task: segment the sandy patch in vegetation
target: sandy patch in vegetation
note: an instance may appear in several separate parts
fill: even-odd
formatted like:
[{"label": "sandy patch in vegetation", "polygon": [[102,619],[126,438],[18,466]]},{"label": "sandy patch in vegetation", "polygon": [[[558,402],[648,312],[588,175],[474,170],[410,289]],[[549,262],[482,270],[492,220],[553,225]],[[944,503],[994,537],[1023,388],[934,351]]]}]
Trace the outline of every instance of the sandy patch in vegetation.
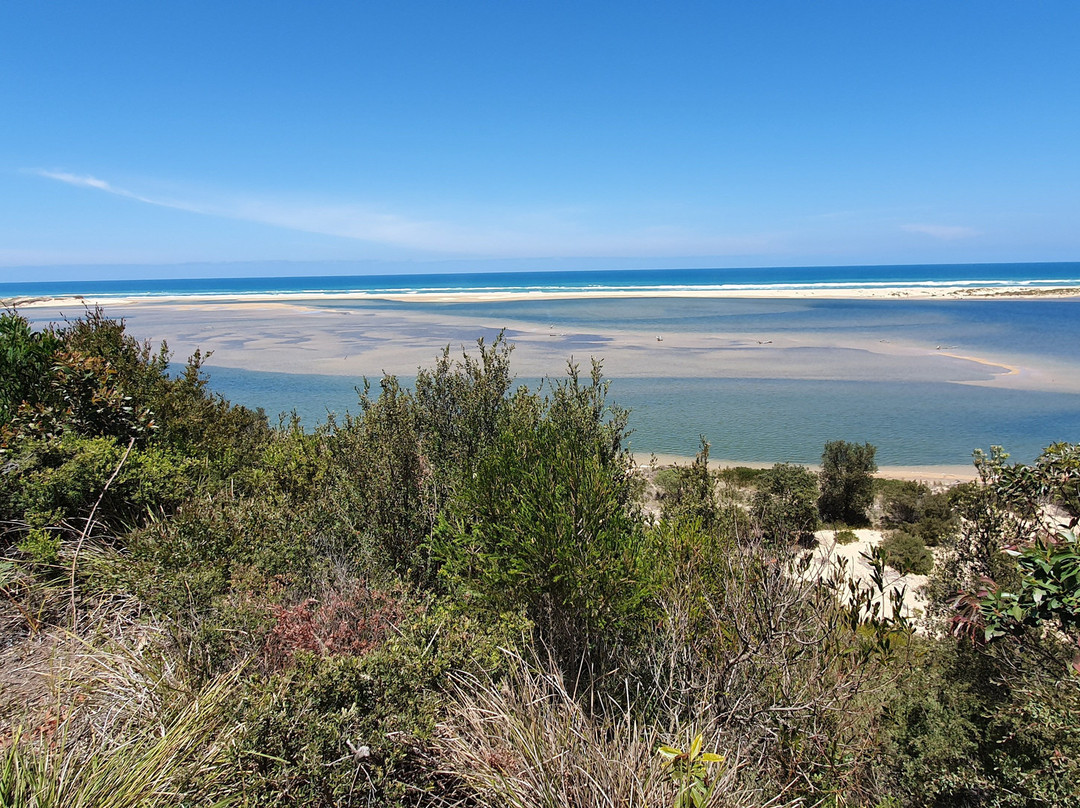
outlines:
[{"label": "sandy patch in vegetation", "polygon": [[[835,539],[835,530],[819,530],[815,534],[818,544],[811,552],[814,558],[808,573],[817,576],[826,577],[830,570],[845,566],[847,574],[861,586],[871,587],[873,568],[866,557],[884,539],[884,534],[880,529],[854,529],[857,540],[847,544],[839,544]],[[928,601],[923,590],[929,578],[925,575],[902,574],[886,565],[883,578],[885,586],[884,596],[876,598],[875,602],[881,603],[883,616],[892,616],[891,592],[903,590],[904,594],[902,612],[904,616],[916,618],[924,615]]]}]

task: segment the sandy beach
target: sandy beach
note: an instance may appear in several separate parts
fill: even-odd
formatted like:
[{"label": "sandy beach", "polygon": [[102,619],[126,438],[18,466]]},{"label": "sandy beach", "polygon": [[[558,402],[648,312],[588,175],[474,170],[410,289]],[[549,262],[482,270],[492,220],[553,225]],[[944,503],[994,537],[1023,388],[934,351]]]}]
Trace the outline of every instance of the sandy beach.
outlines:
[{"label": "sandy beach", "polygon": [[[975,480],[977,476],[973,465],[911,465],[907,466],[895,465],[879,466],[876,477],[887,479],[908,480],[920,482],[932,487],[939,486],[947,486]],[[667,454],[654,454],[635,458],[639,466],[648,466],[653,463],[658,468],[667,466],[686,465],[693,462],[694,458]],[[771,468],[774,464],[770,462],[742,461],[710,458],[709,467],[715,470],[738,467],[757,469]],[[820,471],[820,466],[813,464],[802,464],[815,473]]]},{"label": "sandy beach", "polygon": [[46,307],[50,308],[75,305],[110,306],[151,302],[167,304],[246,303],[296,303],[315,300],[320,301],[381,300],[398,302],[481,302],[535,300],[561,300],[581,298],[612,299],[644,298],[783,299],[978,299],[1019,297],[1080,298],[1080,288],[1019,285],[986,287],[918,285],[861,285],[856,288],[840,284],[822,284],[812,287],[790,287],[742,285],[735,286],[628,289],[565,290],[553,289],[520,291],[442,290],[398,292],[393,291],[248,294],[235,296],[221,295],[201,295],[138,297],[106,297],[80,296],[60,297],[25,297],[0,300],[1,305],[23,308]]}]

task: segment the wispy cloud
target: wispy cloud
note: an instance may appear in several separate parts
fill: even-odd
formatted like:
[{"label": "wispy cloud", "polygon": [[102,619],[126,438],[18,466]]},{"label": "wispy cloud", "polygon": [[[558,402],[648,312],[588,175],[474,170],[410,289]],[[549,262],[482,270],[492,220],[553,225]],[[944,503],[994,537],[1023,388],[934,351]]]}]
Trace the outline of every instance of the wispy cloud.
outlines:
[{"label": "wispy cloud", "polygon": [[427,252],[458,254],[512,256],[545,255],[581,255],[753,254],[767,252],[774,239],[768,234],[726,235],[676,227],[647,227],[625,232],[608,232],[584,225],[574,209],[497,213],[486,224],[479,216],[467,224],[413,216],[381,209],[377,206],[268,195],[257,196],[225,192],[188,192],[179,198],[130,190],[98,177],[58,170],[33,170],[28,173],[76,187],[90,189],[146,204],[209,216],[254,222],[275,227],[372,242]]},{"label": "wispy cloud", "polygon": [[199,213],[209,212],[200,209],[197,205],[164,198],[154,198],[142,195],[116,186],[106,181],[91,175],[81,175],[62,171],[38,170],[30,170],[29,173],[68,184],[73,186],[98,190],[114,195],[153,205]]},{"label": "wispy cloud", "polygon": [[117,190],[111,187],[107,182],[88,175],[77,175],[65,172],[55,171],[38,170],[33,172],[40,176],[56,180],[76,186],[83,187],[93,188],[117,194]]},{"label": "wispy cloud", "polygon": [[260,197],[233,193],[193,194],[186,198],[176,198],[135,192],[94,176],[54,170],[32,170],[33,174],[77,187],[92,189],[146,204],[209,216],[254,222],[271,226],[344,238],[362,240],[432,251],[467,252],[488,246],[504,245],[520,239],[524,234],[496,230],[488,231],[454,225],[450,223],[411,217],[354,203],[333,203],[268,196]]},{"label": "wispy cloud", "polygon": [[929,236],[936,239],[949,241],[970,238],[980,235],[980,231],[968,227],[960,226],[929,224],[901,224],[901,229],[905,231]]}]

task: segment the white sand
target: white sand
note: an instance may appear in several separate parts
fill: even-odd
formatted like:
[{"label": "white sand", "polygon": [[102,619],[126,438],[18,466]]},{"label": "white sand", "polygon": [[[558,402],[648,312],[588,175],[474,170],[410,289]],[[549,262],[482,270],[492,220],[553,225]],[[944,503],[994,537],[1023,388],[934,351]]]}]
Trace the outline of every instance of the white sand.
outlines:
[{"label": "white sand", "polygon": [[294,303],[308,301],[384,300],[402,302],[455,302],[514,301],[543,299],[556,300],[584,298],[715,298],[772,299],[970,299],[1012,297],[1080,297],[1080,288],[1066,287],[997,286],[993,287],[937,287],[897,285],[893,286],[846,288],[842,287],[784,288],[744,286],[732,287],[701,287],[670,289],[633,289],[494,291],[424,291],[403,293],[386,291],[370,292],[310,292],[251,294],[230,296],[214,295],[156,296],[117,298],[95,298],[91,296],[47,297],[29,297],[0,300],[0,304],[23,308],[80,305],[112,306],[143,302],[175,304],[194,303]]},{"label": "white sand", "polygon": [[[975,480],[977,475],[973,465],[948,465],[902,466],[896,465],[880,466],[875,476],[880,478],[921,482],[930,486],[947,486]],[[634,458],[640,466],[648,466],[653,458],[657,467],[677,465],[687,465],[693,462],[693,457],[665,454],[649,454]],[[767,469],[773,466],[774,462],[746,461],[738,461],[710,458],[709,467],[715,470],[738,467],[757,469]],[[815,464],[799,464],[814,472],[820,472],[820,466]]]},{"label": "white sand", "polygon": [[[847,545],[836,544],[833,530],[817,531],[818,546],[813,550],[814,560],[807,574],[826,578],[830,570],[840,565],[842,559],[846,564],[846,574],[865,587],[869,587],[873,570],[863,555],[869,555],[872,548],[877,546],[884,536],[881,531],[870,529],[860,529],[853,531],[859,539]],[[882,605],[882,614],[887,617],[892,615],[890,594],[894,591],[904,589],[902,612],[907,617],[918,617],[924,613],[928,601],[922,590],[928,580],[928,575],[904,575],[886,566],[884,576],[885,592],[883,597],[879,597],[874,600]]]}]

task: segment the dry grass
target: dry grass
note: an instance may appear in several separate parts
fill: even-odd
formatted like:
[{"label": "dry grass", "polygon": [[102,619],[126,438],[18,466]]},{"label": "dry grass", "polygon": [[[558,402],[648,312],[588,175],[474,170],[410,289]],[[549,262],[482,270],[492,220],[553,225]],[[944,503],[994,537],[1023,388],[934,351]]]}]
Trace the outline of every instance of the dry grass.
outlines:
[{"label": "dry grass", "polygon": [[170,649],[164,628],[147,618],[132,599],[109,597],[80,601],[77,613],[58,606],[72,603],[71,589],[10,573],[4,582],[8,606],[2,640],[0,683],[0,806],[125,808],[135,806],[228,804],[222,785],[228,773],[226,751],[236,729],[226,723],[226,706],[236,689],[239,671],[194,689]]},{"label": "dry grass", "polygon": [[686,749],[697,734],[704,735],[704,749],[726,757],[709,775],[716,780],[708,806],[818,805],[847,794],[856,803],[872,804],[879,789],[873,774],[873,740],[881,698],[902,671],[907,629],[875,615],[872,592],[862,588],[853,596],[840,578],[820,583],[791,559],[772,558],[767,548],[742,546],[714,547],[690,534],[669,536],[674,576],[659,592],[658,640],[624,665],[632,678],[618,700],[565,680],[554,663],[513,656],[512,674],[503,680],[462,678],[457,681],[437,743],[441,767],[468,787],[478,805],[529,808],[635,806],[654,808],[673,805],[676,791],[656,753],[661,744]]},{"label": "dry grass", "polygon": [[153,722],[148,722],[137,732],[130,731],[114,742],[89,743],[79,710],[68,713],[52,727],[29,730],[17,728],[6,750],[0,753],[0,806],[25,806],[29,808],[147,808],[178,804],[186,800],[192,804],[225,805],[231,802],[220,787],[228,773],[224,745],[230,736],[223,724],[224,706],[234,690],[234,676],[221,678]]},{"label": "dry grass", "polygon": [[[513,673],[501,682],[462,676],[457,682],[450,701],[448,718],[441,724],[436,749],[446,772],[468,785],[478,805],[517,808],[655,808],[673,803],[677,789],[661,766],[657,750],[662,744],[689,745],[696,728],[685,726],[671,734],[637,723],[628,704],[621,704],[610,698],[596,697],[586,706],[574,698],[556,665],[513,656]],[[737,762],[729,759],[712,773],[714,788],[708,806],[748,805],[734,786]]]}]

